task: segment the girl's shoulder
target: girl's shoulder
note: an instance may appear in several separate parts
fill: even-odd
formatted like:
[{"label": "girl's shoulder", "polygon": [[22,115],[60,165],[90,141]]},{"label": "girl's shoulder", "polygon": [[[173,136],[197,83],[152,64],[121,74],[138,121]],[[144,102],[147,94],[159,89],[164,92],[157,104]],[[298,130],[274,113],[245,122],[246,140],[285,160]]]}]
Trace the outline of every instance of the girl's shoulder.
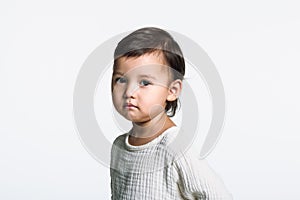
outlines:
[{"label": "girl's shoulder", "polygon": [[114,145],[116,145],[124,142],[126,138],[126,136],[129,134],[127,133],[122,133],[116,138],[115,139],[113,142]]}]

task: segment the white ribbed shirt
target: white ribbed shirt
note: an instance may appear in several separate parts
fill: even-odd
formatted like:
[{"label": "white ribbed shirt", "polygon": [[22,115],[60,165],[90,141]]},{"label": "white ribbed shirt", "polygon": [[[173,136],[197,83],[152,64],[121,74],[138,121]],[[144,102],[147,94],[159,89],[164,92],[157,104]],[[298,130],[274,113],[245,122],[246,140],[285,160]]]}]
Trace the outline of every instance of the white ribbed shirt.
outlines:
[{"label": "white ribbed shirt", "polygon": [[111,180],[111,200],[178,200],[182,199],[195,200],[231,200],[232,197],[225,187],[222,181],[218,177],[210,168],[204,159],[199,159],[195,156],[190,154],[175,151],[170,149],[169,145],[178,133],[179,129],[175,126],[168,129],[152,141],[144,145],[136,146],[130,145],[128,142],[129,133],[124,134],[116,138],[111,149],[111,166],[110,170]]}]

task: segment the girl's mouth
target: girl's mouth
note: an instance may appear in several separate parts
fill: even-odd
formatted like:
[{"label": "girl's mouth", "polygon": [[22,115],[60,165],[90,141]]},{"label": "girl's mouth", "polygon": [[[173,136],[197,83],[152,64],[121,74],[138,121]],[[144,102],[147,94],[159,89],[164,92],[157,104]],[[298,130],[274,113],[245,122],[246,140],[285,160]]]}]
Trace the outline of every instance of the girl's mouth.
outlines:
[{"label": "girl's mouth", "polygon": [[138,107],[130,103],[126,103],[124,107],[128,109],[133,108],[138,108]]}]

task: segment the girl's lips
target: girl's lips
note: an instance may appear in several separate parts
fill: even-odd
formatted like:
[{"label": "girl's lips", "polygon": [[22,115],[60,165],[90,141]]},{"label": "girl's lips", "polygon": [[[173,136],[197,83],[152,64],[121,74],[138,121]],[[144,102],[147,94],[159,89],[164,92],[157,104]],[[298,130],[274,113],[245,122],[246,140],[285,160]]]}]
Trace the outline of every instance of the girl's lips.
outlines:
[{"label": "girl's lips", "polygon": [[127,108],[138,108],[138,107],[130,103],[127,103],[127,105],[126,103],[124,107]]}]

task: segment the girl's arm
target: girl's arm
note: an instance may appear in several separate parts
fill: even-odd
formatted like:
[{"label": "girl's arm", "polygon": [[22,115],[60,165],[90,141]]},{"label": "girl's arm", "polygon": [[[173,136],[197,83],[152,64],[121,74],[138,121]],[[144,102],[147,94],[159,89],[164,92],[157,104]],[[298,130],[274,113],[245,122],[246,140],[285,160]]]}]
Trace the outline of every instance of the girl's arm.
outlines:
[{"label": "girl's arm", "polygon": [[183,155],[176,160],[174,164],[175,178],[182,196],[184,199],[203,200],[232,200],[232,196],[227,190],[221,179],[217,176],[209,166],[206,160],[202,159],[199,159],[195,156],[190,154],[186,155]]}]

